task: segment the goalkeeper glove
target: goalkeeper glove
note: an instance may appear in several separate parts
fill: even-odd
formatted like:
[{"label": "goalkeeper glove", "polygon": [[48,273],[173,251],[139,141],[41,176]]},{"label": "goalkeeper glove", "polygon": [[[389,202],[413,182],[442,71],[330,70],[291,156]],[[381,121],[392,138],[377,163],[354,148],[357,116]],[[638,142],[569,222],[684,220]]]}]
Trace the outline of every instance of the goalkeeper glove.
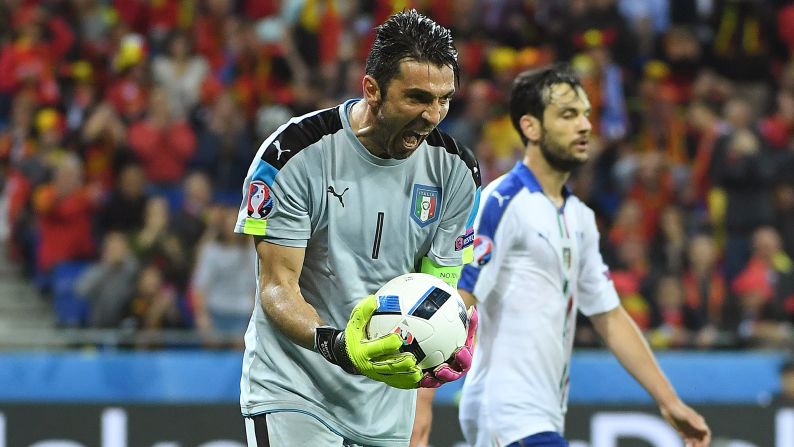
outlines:
[{"label": "goalkeeper glove", "polygon": [[408,389],[416,388],[422,378],[422,371],[416,364],[416,358],[411,353],[401,353],[399,350],[403,343],[398,334],[391,334],[371,340],[366,339],[366,327],[377,306],[377,299],[371,294],[358,303],[354,308],[344,331],[326,326],[318,327],[315,331],[315,349],[328,361],[339,366],[348,373],[361,374],[371,379],[385,383],[395,388]]},{"label": "goalkeeper glove", "polygon": [[443,363],[432,370],[424,374],[420,382],[419,386],[423,388],[436,388],[447,382],[455,381],[461,377],[470,369],[472,361],[474,339],[478,322],[478,314],[476,308],[472,306],[469,312],[469,317],[467,337],[464,346],[456,350],[447,362]]}]

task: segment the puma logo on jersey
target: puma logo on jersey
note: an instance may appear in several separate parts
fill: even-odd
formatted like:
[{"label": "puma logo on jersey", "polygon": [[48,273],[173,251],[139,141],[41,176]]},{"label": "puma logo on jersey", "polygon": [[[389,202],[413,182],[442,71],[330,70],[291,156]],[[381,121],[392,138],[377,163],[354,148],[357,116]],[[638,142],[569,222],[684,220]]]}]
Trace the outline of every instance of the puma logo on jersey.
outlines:
[{"label": "puma logo on jersey", "polygon": [[336,193],[336,192],[333,186],[328,186],[327,188],[327,192],[338,198],[342,207],[345,207],[343,200],[343,196],[349,189],[350,188],[345,188],[341,193],[341,194]]},{"label": "puma logo on jersey", "polygon": [[277,155],[277,161],[279,161],[282,154],[286,152],[290,152],[292,150],[286,149],[281,149],[279,140],[274,140],[273,145],[278,152]]},{"label": "puma logo on jersey", "polygon": [[510,196],[503,196],[497,191],[493,191],[492,194],[494,198],[496,198],[499,204],[499,207],[502,207],[504,205],[504,201],[510,198]]}]

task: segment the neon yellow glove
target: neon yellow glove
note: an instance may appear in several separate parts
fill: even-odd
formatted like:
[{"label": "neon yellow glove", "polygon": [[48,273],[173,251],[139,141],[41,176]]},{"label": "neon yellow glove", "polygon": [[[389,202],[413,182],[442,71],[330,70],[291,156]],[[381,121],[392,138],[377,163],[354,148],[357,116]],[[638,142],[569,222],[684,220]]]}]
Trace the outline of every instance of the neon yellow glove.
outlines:
[{"label": "neon yellow glove", "polygon": [[315,349],[329,361],[351,374],[360,374],[399,389],[415,389],[422,378],[422,371],[416,364],[416,360],[413,354],[398,351],[403,344],[398,334],[390,334],[372,340],[366,339],[366,327],[377,306],[377,299],[371,294],[359,302],[354,308],[344,331],[325,326],[317,328],[315,334]]}]

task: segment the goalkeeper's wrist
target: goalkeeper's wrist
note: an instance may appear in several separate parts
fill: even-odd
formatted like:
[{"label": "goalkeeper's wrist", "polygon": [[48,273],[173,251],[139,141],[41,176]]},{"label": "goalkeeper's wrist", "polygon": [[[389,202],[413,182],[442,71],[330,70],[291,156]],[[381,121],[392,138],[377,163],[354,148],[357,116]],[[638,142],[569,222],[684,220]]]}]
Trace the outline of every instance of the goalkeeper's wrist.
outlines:
[{"label": "goalkeeper's wrist", "polygon": [[339,366],[345,371],[351,374],[359,374],[358,370],[353,364],[347,352],[345,335],[345,331],[328,326],[320,326],[315,329],[315,337],[314,350],[322,355],[329,362]]}]

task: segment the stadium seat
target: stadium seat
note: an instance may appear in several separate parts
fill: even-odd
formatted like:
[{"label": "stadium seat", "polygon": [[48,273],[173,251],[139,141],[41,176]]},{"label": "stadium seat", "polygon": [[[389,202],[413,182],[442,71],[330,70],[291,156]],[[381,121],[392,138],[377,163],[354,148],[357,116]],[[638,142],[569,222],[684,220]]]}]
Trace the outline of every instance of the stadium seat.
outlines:
[{"label": "stadium seat", "polygon": [[215,191],[213,195],[213,203],[232,206],[239,206],[241,199],[241,192],[237,190],[232,191]]},{"label": "stadium seat", "polygon": [[84,327],[88,319],[90,308],[90,303],[86,300],[80,297],[76,292],[76,282],[82,273],[90,264],[89,262],[77,261],[72,262],[65,262],[57,265],[52,272],[52,283],[53,303],[56,316],[56,321],[59,327]]}]

